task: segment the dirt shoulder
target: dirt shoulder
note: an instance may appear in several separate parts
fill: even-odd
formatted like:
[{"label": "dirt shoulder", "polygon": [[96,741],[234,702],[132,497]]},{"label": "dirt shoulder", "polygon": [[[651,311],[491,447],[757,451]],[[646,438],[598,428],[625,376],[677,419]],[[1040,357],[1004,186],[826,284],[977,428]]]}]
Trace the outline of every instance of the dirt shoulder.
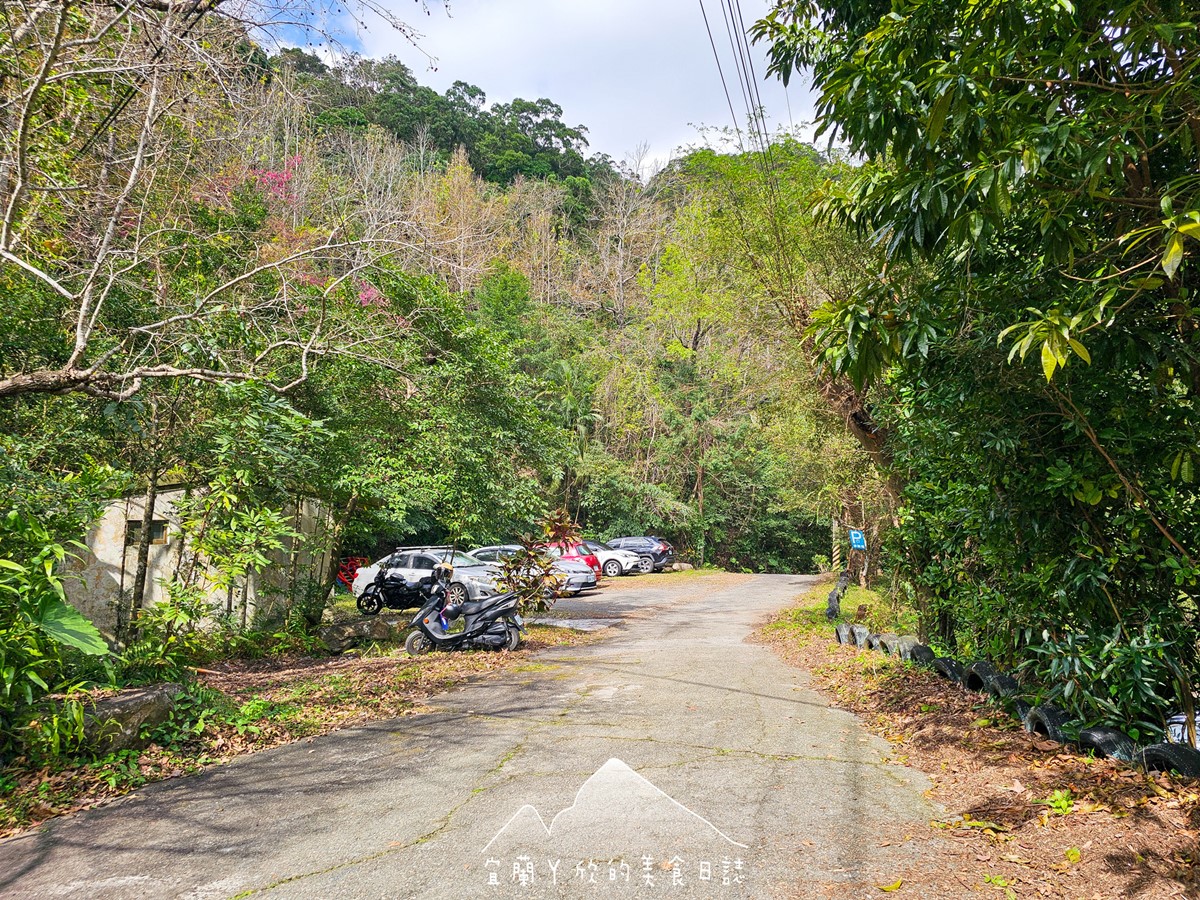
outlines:
[{"label": "dirt shoulder", "polygon": [[925,772],[935,784],[928,796],[947,810],[924,835],[883,836],[881,840],[927,840],[926,865],[904,874],[899,887],[881,884],[896,896],[955,897],[963,896],[1077,898],[1199,898],[1200,783],[1185,780],[1146,776],[1114,761],[1092,759],[1026,733],[1019,724],[983,695],[970,693],[929,671],[871,651],[860,651],[837,644],[823,618],[825,584],[765,625],[755,639],[769,646],[789,664],[811,671],[813,687],[837,705],[858,714],[872,731],[893,743],[896,760]]},{"label": "dirt shoulder", "polygon": [[0,838],[16,835],[55,817],[108,802],[151,782],[189,775],[244,755],[324,734],[341,728],[423,712],[427,699],[453,686],[495,675],[539,668],[533,658],[542,650],[591,642],[600,638],[565,628],[530,626],[528,640],[515,652],[454,652],[409,658],[400,646],[382,645],[337,657],[284,657],[229,661],[198,670],[170,722],[155,731],[153,742],[143,750],[118,752],[99,759],[65,759],[36,769],[19,760],[0,773]]}]

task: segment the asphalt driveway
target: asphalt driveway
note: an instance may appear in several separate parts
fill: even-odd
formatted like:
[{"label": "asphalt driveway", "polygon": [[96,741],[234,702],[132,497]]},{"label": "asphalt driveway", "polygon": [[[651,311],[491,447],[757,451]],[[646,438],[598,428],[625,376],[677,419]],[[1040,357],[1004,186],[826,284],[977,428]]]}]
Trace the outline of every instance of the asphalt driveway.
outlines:
[{"label": "asphalt driveway", "polygon": [[618,620],[597,644],[546,653],[522,670],[467,686],[439,697],[433,713],[355,728],[248,757],[202,775],[153,785],[118,803],[54,821],[35,833],[0,843],[0,896],[38,898],[418,897],[443,898],[530,896],[810,897],[861,896],[920,862],[921,845],[879,838],[909,823],[922,830],[937,812],[922,793],[930,786],[922,774],[888,762],[889,746],[808,689],[806,676],[745,639],[763,618],[806,589],[811,579],[794,576],[644,578],[608,593],[564,603],[559,612]]}]

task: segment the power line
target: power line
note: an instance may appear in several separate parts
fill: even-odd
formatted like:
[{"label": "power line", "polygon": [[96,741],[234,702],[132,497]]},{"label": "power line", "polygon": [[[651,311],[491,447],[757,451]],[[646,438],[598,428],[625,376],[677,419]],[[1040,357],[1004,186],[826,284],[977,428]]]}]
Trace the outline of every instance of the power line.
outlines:
[{"label": "power line", "polygon": [[735,66],[746,107],[749,130],[753,132],[758,151],[750,150],[761,172],[767,203],[767,214],[778,268],[786,283],[787,294],[794,292],[795,278],[781,224],[778,218],[782,194],[765,117],[765,108],[759,91],[750,48],[746,35],[745,23],[739,0],[722,0],[722,9],[730,45],[735,57]]},{"label": "power line", "polygon": [[751,100],[746,85],[746,74],[744,66],[744,61],[738,51],[733,34],[733,30],[731,26],[730,15],[726,0],[721,0],[721,7],[726,31],[734,61],[734,65],[743,102],[747,112],[747,126],[748,130],[754,129],[754,122],[750,115]]},{"label": "power line", "polygon": [[735,130],[738,136],[738,144],[742,144],[741,133],[728,88],[719,56],[708,19],[703,0],[698,0],[714,56]]}]

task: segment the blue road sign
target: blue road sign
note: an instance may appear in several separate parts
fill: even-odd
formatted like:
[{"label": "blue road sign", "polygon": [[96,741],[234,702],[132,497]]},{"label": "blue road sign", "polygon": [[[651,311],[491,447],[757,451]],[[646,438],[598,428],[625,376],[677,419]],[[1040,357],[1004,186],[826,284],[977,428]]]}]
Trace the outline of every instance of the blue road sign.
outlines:
[{"label": "blue road sign", "polygon": [[857,550],[866,550],[867,546],[863,530],[849,529],[849,535],[851,548]]}]

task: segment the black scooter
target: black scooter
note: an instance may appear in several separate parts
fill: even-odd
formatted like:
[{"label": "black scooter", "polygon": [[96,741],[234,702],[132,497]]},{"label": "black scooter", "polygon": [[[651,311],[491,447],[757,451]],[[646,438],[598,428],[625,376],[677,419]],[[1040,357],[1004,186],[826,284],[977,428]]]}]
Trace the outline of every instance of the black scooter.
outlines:
[{"label": "black scooter", "polygon": [[[439,596],[432,596],[416,615],[411,623],[415,630],[406,639],[405,649],[411,657],[437,650],[462,650],[466,649],[515,650],[520,644],[525,630],[523,621],[518,612],[519,596],[514,593],[499,594],[477,601],[471,601],[442,608],[444,589]],[[462,630],[450,630],[462,618]]]}]

